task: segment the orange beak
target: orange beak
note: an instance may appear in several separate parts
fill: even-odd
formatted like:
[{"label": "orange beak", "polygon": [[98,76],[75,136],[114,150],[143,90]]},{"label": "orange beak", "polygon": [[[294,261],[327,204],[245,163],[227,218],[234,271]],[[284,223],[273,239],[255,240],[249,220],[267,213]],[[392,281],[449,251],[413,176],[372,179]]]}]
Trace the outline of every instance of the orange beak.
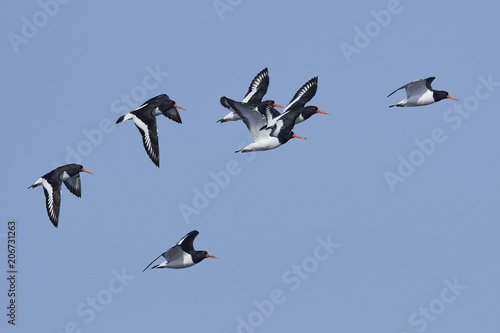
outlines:
[{"label": "orange beak", "polygon": [[218,257],[207,254],[206,257],[211,258],[218,259]]},{"label": "orange beak", "polygon": [[175,107],[182,110],[187,110],[184,108],[174,104],[174,108]]},{"label": "orange beak", "polygon": [[279,105],[275,103],[273,106],[275,107],[284,108],[286,107]]},{"label": "orange beak", "polygon": [[82,168],[82,172],[87,172],[85,173],[93,174],[93,173],[89,171]]},{"label": "orange beak", "polygon": [[293,134],[293,137],[296,138],[303,139],[307,139],[307,138]]},{"label": "orange beak", "polygon": [[331,115],[329,113],[319,110],[318,109],[317,113],[325,114],[326,115]]},{"label": "orange beak", "polygon": [[459,100],[449,95],[448,94],[447,98],[452,99],[458,101],[459,101]]}]

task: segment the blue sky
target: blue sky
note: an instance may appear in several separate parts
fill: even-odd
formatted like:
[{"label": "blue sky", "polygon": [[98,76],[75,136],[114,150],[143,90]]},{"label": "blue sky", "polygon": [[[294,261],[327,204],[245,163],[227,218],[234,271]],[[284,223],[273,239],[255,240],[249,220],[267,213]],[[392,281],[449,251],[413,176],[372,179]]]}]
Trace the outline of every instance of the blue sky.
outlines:
[{"label": "blue sky", "polygon": [[[360,1],[344,3],[230,0],[185,2],[155,1],[140,3],[41,0],[1,4],[2,99],[1,154],[3,158],[0,220],[1,266],[7,278],[7,222],[16,221],[16,327],[7,323],[8,281],[2,278],[2,332],[163,332],[167,331],[222,332],[499,332],[499,221],[498,135],[500,86],[498,4],[463,1]],[[318,75],[318,91],[311,103],[332,115],[316,115],[293,129],[308,140],[294,139],[276,150],[251,154],[234,154],[250,137],[243,122],[215,123],[227,113],[218,101],[222,95],[241,101],[253,76],[268,66],[271,80],[267,97],[285,105],[303,83]],[[183,125],[158,117],[160,168],[156,168],[144,151],[139,133],[131,121],[114,126],[117,117],[164,92],[188,111],[180,111]],[[95,174],[82,174],[82,199],[63,188],[59,228],[54,228],[47,217],[42,189],[25,189],[53,167],[76,161]],[[154,258],[193,229],[201,231],[194,246],[219,257],[184,270],[141,270]],[[436,76],[432,86],[457,98],[418,108],[387,108],[405,98],[403,90],[386,99],[387,94],[412,80]]]}]

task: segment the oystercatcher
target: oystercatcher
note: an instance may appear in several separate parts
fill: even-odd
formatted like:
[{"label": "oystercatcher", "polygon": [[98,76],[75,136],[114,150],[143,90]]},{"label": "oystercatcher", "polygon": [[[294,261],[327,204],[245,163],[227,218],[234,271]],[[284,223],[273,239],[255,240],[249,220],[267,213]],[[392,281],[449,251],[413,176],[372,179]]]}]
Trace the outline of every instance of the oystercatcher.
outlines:
[{"label": "oystercatcher", "polygon": [[151,269],[158,268],[169,268],[178,269],[190,267],[200,262],[206,258],[219,258],[208,254],[206,251],[195,251],[192,243],[199,233],[197,230],[193,230],[183,237],[177,244],[166,251],[153,260],[143,271],[143,272],[160,257],[163,256],[166,261],[152,267]]},{"label": "oystercatcher", "polygon": [[80,172],[85,172],[93,175],[93,173],[83,168],[82,165],[72,164],[66,164],[68,165],[61,166],[44,175],[28,188],[34,188],[42,184],[46,199],[46,208],[50,220],[57,229],[58,225],[58,221],[60,208],[61,192],[62,192],[61,183],[63,182],[70,192],[76,196],[81,198],[81,189]]},{"label": "oystercatcher", "polygon": [[[261,102],[263,97],[266,93],[269,85],[269,75],[268,70],[269,69],[265,68],[255,76],[250,85],[247,93],[242,101],[242,102],[250,105],[255,106]],[[221,119],[216,122],[224,123],[224,122],[241,120],[241,117],[235,112],[231,108],[225,101],[225,97],[220,99],[221,105],[232,111]],[[278,107],[283,108],[283,106],[274,103],[273,107]]]},{"label": "oystercatcher", "polygon": [[294,134],[292,130],[293,128],[295,119],[287,119],[278,122],[270,128],[267,128],[268,120],[266,119],[266,115],[272,115],[272,104],[267,102],[263,102],[254,107],[244,103],[234,101],[230,99],[223,97],[225,102],[241,117],[251,134],[254,140],[254,142],[239,150],[235,151],[244,153],[254,151],[262,151],[276,148],[284,144],[294,137],[296,138],[305,139],[305,138]]},{"label": "oystercatcher", "polygon": [[297,124],[306,120],[316,113],[320,113],[324,114],[329,115],[329,113],[319,110],[316,106],[311,106],[305,107],[305,104],[309,102],[314,96],[316,94],[318,82],[318,77],[314,77],[303,85],[296,93],[292,99],[284,109],[282,114],[269,122],[267,128],[271,128],[281,119],[289,123],[290,119],[294,119],[294,124]]},{"label": "oystercatcher", "polygon": [[451,96],[446,91],[432,90],[431,84],[435,77],[431,77],[424,79],[416,80],[405,85],[397,89],[387,96],[388,97],[395,93],[397,91],[401,89],[405,88],[407,97],[398,103],[388,107],[395,107],[393,106],[404,107],[409,106],[409,107],[426,105],[434,103],[447,98],[459,101],[459,100]]},{"label": "oystercatcher", "polygon": [[129,119],[132,119],[142,135],[144,147],[150,158],[157,167],[159,167],[159,151],[157,126],[155,117],[162,114],[168,118],[178,123],[183,123],[177,109],[187,110],[177,105],[166,94],[162,94],[148,100],[136,109],[120,117],[116,122],[117,124]]}]

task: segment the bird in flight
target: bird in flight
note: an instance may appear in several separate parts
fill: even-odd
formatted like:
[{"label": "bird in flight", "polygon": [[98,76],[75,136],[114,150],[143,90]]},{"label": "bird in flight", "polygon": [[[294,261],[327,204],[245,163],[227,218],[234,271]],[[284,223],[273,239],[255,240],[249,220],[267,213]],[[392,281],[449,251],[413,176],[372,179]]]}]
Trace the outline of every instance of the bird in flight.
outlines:
[{"label": "bird in flight", "polygon": [[80,172],[85,172],[93,175],[93,173],[83,168],[82,165],[74,164],[66,164],[68,165],[61,166],[44,175],[28,188],[35,188],[42,185],[43,187],[46,199],[46,208],[50,220],[57,229],[58,223],[62,188],[61,184],[64,183],[68,190],[77,197],[81,197],[81,187]]},{"label": "bird in flight", "polygon": [[[269,75],[268,70],[269,69],[265,68],[255,76],[250,85],[248,91],[242,101],[242,102],[251,106],[256,106],[262,102],[262,98],[266,93],[268,89],[269,83]],[[224,122],[241,120],[241,118],[231,107],[226,101],[225,97],[220,99],[220,101],[223,106],[232,111],[216,122],[224,123]],[[284,107],[280,105],[273,102],[273,106],[282,108]]]},{"label": "bird in flight", "polygon": [[190,267],[200,262],[206,258],[212,258],[219,259],[217,257],[210,255],[205,251],[200,251],[194,250],[193,244],[194,240],[199,234],[198,230],[193,230],[184,236],[177,244],[155,258],[143,271],[143,272],[155,262],[159,258],[163,255],[165,261],[152,267],[151,269],[158,268],[167,268],[178,269]]},{"label": "bird in flight", "polygon": [[459,101],[459,100],[449,95],[448,91],[444,91],[436,90],[432,89],[431,84],[435,77],[428,77],[430,78],[417,80],[409,83],[397,89],[388,95],[387,97],[404,88],[406,92],[407,97],[398,103],[388,107],[395,107],[393,106],[402,107],[410,107],[428,105],[439,101],[447,98]]},{"label": "bird in flight", "polygon": [[133,119],[134,123],[141,133],[144,147],[148,155],[155,165],[159,168],[159,154],[158,133],[157,129],[156,116],[164,114],[163,115],[172,120],[178,123],[183,123],[177,109],[186,110],[178,105],[165,94],[162,94],[148,100],[136,109],[120,117],[115,123],[118,124],[126,120]]}]

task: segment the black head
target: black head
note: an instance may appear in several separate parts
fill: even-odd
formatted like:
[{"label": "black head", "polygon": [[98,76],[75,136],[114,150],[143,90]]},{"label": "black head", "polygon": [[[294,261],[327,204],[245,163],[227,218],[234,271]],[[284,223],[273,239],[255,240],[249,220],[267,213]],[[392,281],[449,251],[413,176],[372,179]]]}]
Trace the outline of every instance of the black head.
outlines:
[{"label": "black head", "polygon": [[313,115],[317,113],[318,113],[319,109],[315,106],[307,106],[309,107],[305,107],[301,114],[304,119],[305,120],[309,118]]},{"label": "black head", "polygon": [[449,95],[450,94],[446,91],[442,91],[434,90],[433,93],[433,97],[436,103],[437,102],[447,98],[452,99],[457,101],[459,100]]},{"label": "black head", "polygon": [[219,258],[208,254],[208,252],[204,251],[194,251],[194,253],[192,253],[192,258],[194,263],[198,263],[205,259],[206,258],[215,258],[215,259]]},{"label": "black head", "polygon": [[186,109],[180,106],[176,105],[175,101],[169,99],[169,104],[170,104],[172,108],[177,108],[182,110],[186,110]]},{"label": "black head", "polygon": [[82,165],[76,164],[78,165],[75,165],[77,169],[77,172],[85,172],[90,174],[94,174],[93,173],[89,171],[84,169]]},{"label": "black head", "polygon": [[276,101],[270,100],[265,100],[267,101],[263,101],[262,104],[266,105],[270,105],[270,106],[274,107],[285,108],[281,105],[279,105],[274,102]]},{"label": "black head", "polygon": [[302,136],[295,135],[293,131],[282,133],[284,132],[279,132],[278,139],[281,144],[284,144],[293,138],[306,139],[305,137],[300,137]]}]

